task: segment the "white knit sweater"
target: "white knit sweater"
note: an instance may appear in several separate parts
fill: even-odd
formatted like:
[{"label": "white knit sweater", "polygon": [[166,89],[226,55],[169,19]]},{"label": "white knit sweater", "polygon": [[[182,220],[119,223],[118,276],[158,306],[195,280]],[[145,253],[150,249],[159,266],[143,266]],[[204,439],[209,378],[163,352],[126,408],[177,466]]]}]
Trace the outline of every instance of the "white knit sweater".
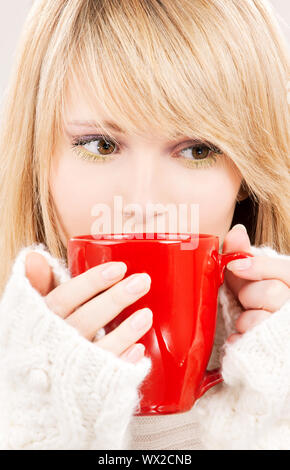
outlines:
[{"label": "white knit sweater", "polygon": [[[77,330],[55,314],[48,308],[43,298],[30,284],[25,275],[25,257],[28,251],[36,251],[45,256],[52,268],[57,280],[61,283],[71,278],[69,272],[63,261],[52,257],[43,244],[34,244],[21,250],[17,256],[0,302],[0,449],[219,449],[290,449],[290,300],[269,318],[249,331],[237,342],[223,346],[227,337],[234,331],[234,322],[242,310],[225,283],[219,290],[219,312],[215,345],[209,366],[214,367],[221,363],[224,382],[213,388],[197,401],[190,412],[156,416],[132,416],[139,402],[139,386],[150,370],[151,360],[145,356],[139,364],[128,363],[84,338]],[[290,258],[266,246],[260,247],[251,246],[252,254]]]}]

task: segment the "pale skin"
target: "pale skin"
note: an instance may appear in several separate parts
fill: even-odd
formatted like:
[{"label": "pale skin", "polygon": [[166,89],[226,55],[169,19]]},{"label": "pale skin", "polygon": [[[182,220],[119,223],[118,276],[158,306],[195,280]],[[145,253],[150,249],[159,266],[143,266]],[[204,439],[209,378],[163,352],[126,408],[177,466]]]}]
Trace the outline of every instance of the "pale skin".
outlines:
[{"label": "pale skin", "polygon": [[[229,157],[219,154],[215,163],[202,168],[186,166],[182,160],[172,156],[195,145],[186,136],[175,142],[169,142],[155,135],[133,136],[115,133],[116,137],[123,145],[115,160],[104,162],[83,160],[76,156],[65,138],[59,144],[53,158],[50,179],[51,192],[59,220],[59,234],[65,246],[70,237],[82,234],[89,234],[92,222],[91,207],[98,201],[112,206],[113,195],[121,195],[126,203],[137,203],[143,207],[150,201],[163,204],[184,202],[199,204],[199,233],[209,233],[219,236],[223,254],[238,251],[250,251],[250,242],[245,226],[238,224],[229,231],[242,178]],[[98,340],[94,340],[96,332],[107,324],[125,308],[146,294],[150,288],[150,278],[148,274],[136,273],[126,278],[126,265],[121,261],[101,264],[62,284],[57,285],[50,267],[42,255],[32,252],[26,256],[26,274],[32,285],[42,296],[50,309],[79,331],[88,340],[126,360],[135,363],[142,359],[145,351],[143,345],[137,342],[151,327],[154,313],[147,309],[138,310],[115,329]],[[244,310],[236,323],[237,333],[230,336],[227,341],[234,342],[243,334],[278,310],[290,297],[290,265],[288,260],[271,259],[263,256],[250,257],[250,267],[242,270],[235,269],[236,261],[228,264],[225,274],[225,281],[241,304]],[[70,96],[68,108],[68,121],[92,120],[85,103],[78,94],[76,101]],[[74,125],[66,128],[69,136],[80,136],[95,135],[103,131]],[[100,140],[85,146],[92,154],[100,155]],[[126,291],[129,280],[139,281],[139,292]],[[102,273],[106,267],[115,267],[115,277],[105,279]],[[130,321],[139,315],[142,321],[138,328]],[[118,123],[104,114],[101,108],[95,111],[103,118]],[[190,154],[186,150],[187,162]],[[130,351],[135,353],[129,358]]]}]

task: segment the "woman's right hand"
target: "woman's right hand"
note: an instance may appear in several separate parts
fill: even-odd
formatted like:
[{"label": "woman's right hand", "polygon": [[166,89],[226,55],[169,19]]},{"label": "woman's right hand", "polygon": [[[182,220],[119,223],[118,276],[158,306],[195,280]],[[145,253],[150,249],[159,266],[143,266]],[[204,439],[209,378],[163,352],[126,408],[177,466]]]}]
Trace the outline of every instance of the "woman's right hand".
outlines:
[{"label": "woman's right hand", "polygon": [[[26,257],[25,263],[26,275],[32,285],[44,298],[47,305],[52,311],[78,330],[82,335],[99,346],[112,352],[124,360],[135,363],[143,358],[145,347],[140,343],[135,343],[152,327],[152,311],[147,308],[138,310],[121,323],[118,327],[98,340],[94,340],[97,331],[107,324],[125,308],[147,293],[150,289],[151,279],[147,273],[139,273],[131,275],[123,280],[127,267],[124,262],[112,262],[104,263],[92,268],[81,274],[72,278],[60,285],[56,285],[52,269],[43,255],[36,252],[31,252]],[[111,277],[114,272],[115,276]]]}]

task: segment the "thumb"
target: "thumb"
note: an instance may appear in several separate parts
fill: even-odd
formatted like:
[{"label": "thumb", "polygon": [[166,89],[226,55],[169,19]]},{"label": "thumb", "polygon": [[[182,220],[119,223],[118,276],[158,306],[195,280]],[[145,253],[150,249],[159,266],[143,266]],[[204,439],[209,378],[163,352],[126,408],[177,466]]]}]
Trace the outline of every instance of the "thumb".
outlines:
[{"label": "thumb", "polygon": [[251,252],[251,245],[249,237],[247,233],[247,230],[245,226],[241,224],[237,224],[226,234],[223,244],[223,253],[230,253],[238,251],[242,251]]},{"label": "thumb", "polygon": [[[223,245],[222,254],[229,253],[240,251],[248,252],[251,253],[251,245],[249,237],[245,226],[241,224],[237,224],[228,232],[224,240]],[[238,293],[242,286],[249,282],[248,280],[242,279],[237,276],[231,271],[229,269],[225,269],[225,274],[224,279],[232,291],[237,297]]]},{"label": "thumb", "polygon": [[52,269],[45,258],[39,253],[35,252],[31,252],[26,255],[25,262],[25,269],[26,275],[29,280],[31,285],[43,296],[47,295],[54,287],[54,278],[53,274]]}]

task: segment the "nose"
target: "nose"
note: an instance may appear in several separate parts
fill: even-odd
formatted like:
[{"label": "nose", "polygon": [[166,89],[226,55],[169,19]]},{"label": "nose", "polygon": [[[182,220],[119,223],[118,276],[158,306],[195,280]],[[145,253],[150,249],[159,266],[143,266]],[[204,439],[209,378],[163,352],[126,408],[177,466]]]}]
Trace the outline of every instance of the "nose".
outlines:
[{"label": "nose", "polygon": [[130,183],[124,192],[123,209],[123,217],[126,219],[139,215],[145,224],[145,217],[147,221],[151,219],[167,213],[166,203],[165,203],[164,199],[167,195],[162,194],[161,173],[161,168],[159,168],[159,161],[158,156],[153,153],[143,155],[145,154],[134,155],[134,162],[130,170]]},{"label": "nose", "polygon": [[147,217],[156,217],[167,213],[168,211],[167,206],[166,208],[165,204],[158,202],[148,201],[142,204],[137,202],[124,205],[122,212],[123,216],[127,219],[131,217],[136,215],[136,213],[141,212],[143,219],[147,214]]}]

